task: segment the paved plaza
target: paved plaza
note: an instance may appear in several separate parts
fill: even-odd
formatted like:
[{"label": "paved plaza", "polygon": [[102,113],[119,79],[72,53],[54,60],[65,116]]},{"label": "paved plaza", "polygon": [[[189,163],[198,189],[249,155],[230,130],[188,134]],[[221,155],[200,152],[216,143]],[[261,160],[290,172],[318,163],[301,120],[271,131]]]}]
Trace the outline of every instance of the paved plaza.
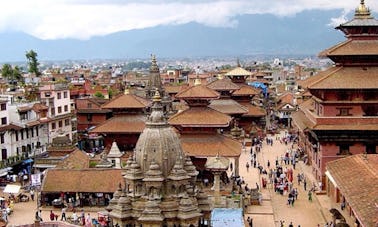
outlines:
[{"label": "paved plaza", "polygon": [[[246,162],[251,160],[250,149],[252,147],[247,146],[245,151],[243,151],[239,160],[240,176],[242,176],[249,187],[254,187],[258,183],[263,196],[261,205],[247,206],[245,218],[249,217],[253,218],[253,226],[271,227],[280,226],[280,221],[284,221],[284,226],[288,226],[291,221],[295,227],[299,225],[302,227],[316,227],[319,223],[321,227],[328,221],[332,220],[331,215],[328,211],[329,207],[329,198],[325,195],[314,195],[312,202],[308,201],[307,193],[304,189],[302,185],[298,185],[296,177],[297,173],[304,173],[308,182],[308,190],[314,181],[310,166],[304,165],[302,161],[298,163],[294,172],[294,186],[299,190],[298,198],[293,207],[287,205],[287,195],[281,195],[275,192],[272,185],[268,184],[266,188],[262,188],[261,177],[269,177],[266,175],[260,175],[258,169],[250,166],[248,172],[246,166]],[[8,218],[8,226],[27,224],[33,223],[37,206],[36,202],[31,200],[28,202],[23,202],[15,203],[14,207],[14,211]],[[264,140],[262,149],[257,155],[258,162],[266,169],[268,160],[271,162],[271,168],[275,166],[275,160],[285,153],[287,149],[291,149],[291,144],[286,145],[276,140],[275,136],[272,136],[273,140],[273,146],[267,145]],[[44,208],[42,211],[43,220],[49,220],[50,208]],[[91,217],[97,217],[97,211],[91,210]],[[61,209],[55,209],[52,211],[60,216]],[[68,211],[66,216],[71,216],[72,212]],[[283,165],[291,169],[291,165]],[[280,137],[284,136],[284,132],[281,132]],[[8,195],[3,193],[3,195],[6,199]],[[84,211],[88,213],[89,209]]]},{"label": "paved plaza", "polygon": [[[297,163],[296,168],[293,173],[293,188],[298,188],[298,197],[293,206],[287,205],[287,195],[281,195],[275,192],[273,186],[269,183],[265,189],[262,186],[262,182],[261,178],[264,177],[269,180],[268,175],[259,174],[259,170],[250,165],[247,171],[246,162],[251,160],[250,151],[251,147],[247,146],[245,151],[243,151],[239,160],[240,174],[244,179],[247,185],[253,188],[258,182],[263,197],[261,205],[249,206],[246,211],[245,218],[249,217],[253,218],[253,226],[280,226],[280,221],[284,221],[284,226],[288,226],[292,222],[294,226],[309,227],[318,225],[322,226],[333,219],[328,211],[330,202],[326,195],[317,195],[313,194],[313,198],[312,202],[308,200],[308,191],[314,183],[316,184],[315,180],[311,172],[311,167],[306,165],[301,160]],[[276,159],[281,163],[280,158],[287,150],[292,148],[291,142],[286,145],[276,139],[285,137],[285,130],[278,135],[269,135],[273,140],[273,146],[267,145],[266,141],[263,142],[262,150],[257,153],[257,162],[261,164],[266,169],[268,169],[267,164],[270,160],[270,168],[274,168]],[[298,173],[303,173],[307,181],[307,191],[304,191],[303,184],[299,185],[296,177]],[[283,168],[292,168],[292,165],[286,165],[282,163]]]}]

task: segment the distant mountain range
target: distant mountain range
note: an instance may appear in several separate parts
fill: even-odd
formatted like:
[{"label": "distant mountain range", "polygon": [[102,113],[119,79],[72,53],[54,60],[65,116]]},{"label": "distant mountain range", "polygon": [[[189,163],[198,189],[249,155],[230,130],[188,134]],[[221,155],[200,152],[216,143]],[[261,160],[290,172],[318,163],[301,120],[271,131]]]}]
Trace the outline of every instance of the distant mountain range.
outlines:
[{"label": "distant mountain range", "polygon": [[238,26],[234,28],[214,28],[195,23],[191,23],[180,25],[169,25],[137,30],[132,30],[86,40],[63,39],[57,40],[42,40],[23,33],[6,33],[0,34],[0,62],[26,61],[25,52],[32,49],[36,51],[40,60],[95,59],[148,58],[152,52],[159,57],[190,57],[213,56],[234,56],[264,54],[291,55],[315,55],[322,50],[335,44],[344,39],[343,34],[329,26],[330,18],[339,16],[341,11],[332,10],[328,11],[310,10],[291,17],[278,17],[266,14],[262,15],[244,15],[237,18]]}]

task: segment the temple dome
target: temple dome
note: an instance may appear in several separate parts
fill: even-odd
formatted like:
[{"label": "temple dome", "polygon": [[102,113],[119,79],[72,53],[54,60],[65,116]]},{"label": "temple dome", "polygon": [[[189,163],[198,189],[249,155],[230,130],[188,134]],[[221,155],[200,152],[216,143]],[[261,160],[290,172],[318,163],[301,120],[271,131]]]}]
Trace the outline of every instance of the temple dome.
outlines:
[{"label": "temple dome", "polygon": [[176,163],[177,156],[184,156],[178,136],[172,127],[168,125],[167,121],[162,108],[160,95],[157,90],[153,99],[154,103],[152,107],[152,111],[146,122],[146,127],[140,136],[135,149],[136,161],[140,166],[143,173],[147,172],[152,162],[156,163],[159,166],[164,177],[167,177]]}]

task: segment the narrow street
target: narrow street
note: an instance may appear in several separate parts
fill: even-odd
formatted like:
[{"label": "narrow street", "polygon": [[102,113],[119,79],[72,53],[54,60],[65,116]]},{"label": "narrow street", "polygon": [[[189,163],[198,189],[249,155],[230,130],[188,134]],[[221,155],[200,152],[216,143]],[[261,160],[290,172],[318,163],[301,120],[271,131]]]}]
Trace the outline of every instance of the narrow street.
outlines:
[{"label": "narrow street", "polygon": [[[256,188],[256,183],[258,183],[262,197],[262,205],[250,206],[246,209],[245,220],[248,216],[253,218],[253,226],[280,226],[280,221],[284,221],[284,226],[288,226],[292,222],[295,227],[299,226],[317,226],[317,224],[323,225],[331,220],[331,215],[324,212],[316,197],[315,193],[312,194],[312,201],[308,201],[308,191],[312,186],[314,182],[311,176],[310,167],[306,165],[300,160],[293,171],[293,188],[297,188],[298,192],[298,197],[293,206],[288,206],[288,193],[282,195],[274,191],[274,185],[269,183],[269,176],[264,174],[259,174],[258,168],[253,168],[253,163],[251,166],[251,156],[250,151],[251,147],[247,146],[245,152],[243,151],[240,158],[240,176],[242,176],[249,188]],[[276,158],[281,166],[281,156],[285,154],[292,146],[291,142],[286,145],[278,140],[285,136],[284,130],[281,133],[274,136],[270,136],[273,140],[273,145],[267,145],[266,141],[263,142],[262,150],[257,153],[257,162],[261,164],[269,174],[269,168],[267,167],[268,159],[270,162],[270,168],[275,168]],[[299,186],[297,178],[298,173],[303,173],[307,181],[307,191],[304,190],[303,183]],[[262,188],[262,178],[267,179],[268,183],[266,188]],[[292,165],[286,165],[282,163],[283,169],[289,168],[293,168]],[[250,166],[248,171],[246,166],[247,160]]]}]

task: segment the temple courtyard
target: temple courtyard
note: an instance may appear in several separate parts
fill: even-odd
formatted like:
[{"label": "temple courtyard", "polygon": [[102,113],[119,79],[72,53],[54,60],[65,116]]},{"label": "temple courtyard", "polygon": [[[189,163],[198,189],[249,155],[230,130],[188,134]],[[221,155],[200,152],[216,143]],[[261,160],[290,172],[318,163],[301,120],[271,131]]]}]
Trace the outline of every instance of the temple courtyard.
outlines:
[{"label": "temple courtyard", "polygon": [[[275,192],[272,185],[268,183],[265,189],[262,186],[262,177],[268,178],[268,175],[260,174],[258,169],[251,166],[247,171],[246,162],[251,160],[250,150],[251,146],[246,146],[246,149],[242,153],[239,160],[239,171],[245,182],[250,187],[256,187],[256,183],[258,183],[262,197],[262,201],[261,205],[257,205],[247,206],[245,210],[245,223],[248,227],[247,218],[249,217],[253,219],[253,226],[280,226],[280,221],[284,222],[284,226],[288,226],[291,221],[295,227],[300,226],[324,226],[325,223],[331,221],[332,217],[329,211],[336,204],[332,204],[325,193],[313,193],[312,201],[308,201],[308,190],[316,183],[312,175],[310,166],[306,165],[301,161],[298,162],[293,174],[293,187],[298,189],[298,198],[295,202],[294,206],[287,205],[287,195],[281,195]],[[266,170],[268,160],[271,162],[270,167],[274,168],[276,159],[281,157],[289,149],[291,149],[292,144],[286,144],[276,140],[276,136],[281,138],[286,134],[283,130],[280,135],[270,136],[273,140],[273,146],[267,145],[264,140],[262,150],[257,153],[257,160]],[[37,210],[37,202],[31,200],[27,202],[19,202],[14,204],[14,210],[12,214],[8,216],[8,226],[14,226],[34,223],[35,213]],[[43,221],[49,221],[49,215],[51,210],[59,216],[60,221],[61,209],[46,207],[41,207]],[[307,180],[307,191],[304,191],[303,184],[299,185],[296,177],[298,173],[303,173]],[[92,218],[97,218],[98,214],[99,208],[94,208],[84,207],[85,214],[90,213]],[[67,210],[67,217],[72,216],[72,211]],[[2,197],[7,198],[7,194],[2,192]],[[81,209],[77,209],[77,213],[81,214]],[[283,167],[292,168],[290,164]],[[349,219],[347,223],[351,224]]]}]

